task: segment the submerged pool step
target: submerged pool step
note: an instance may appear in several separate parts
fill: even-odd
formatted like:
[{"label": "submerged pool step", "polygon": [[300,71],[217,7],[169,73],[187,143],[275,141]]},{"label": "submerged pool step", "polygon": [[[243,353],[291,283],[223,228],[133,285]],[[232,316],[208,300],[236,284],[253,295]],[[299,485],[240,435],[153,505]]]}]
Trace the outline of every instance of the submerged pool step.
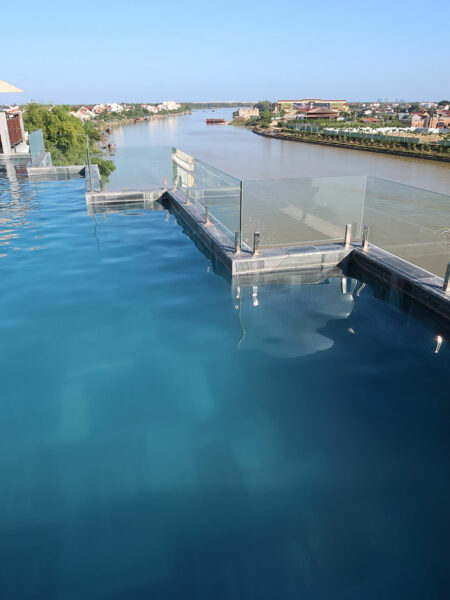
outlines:
[{"label": "submerged pool step", "polygon": [[131,190],[117,191],[91,192],[86,192],[86,201],[88,205],[99,204],[106,204],[121,203],[119,204],[138,202],[157,202],[166,191],[162,188],[156,189],[136,191]]}]

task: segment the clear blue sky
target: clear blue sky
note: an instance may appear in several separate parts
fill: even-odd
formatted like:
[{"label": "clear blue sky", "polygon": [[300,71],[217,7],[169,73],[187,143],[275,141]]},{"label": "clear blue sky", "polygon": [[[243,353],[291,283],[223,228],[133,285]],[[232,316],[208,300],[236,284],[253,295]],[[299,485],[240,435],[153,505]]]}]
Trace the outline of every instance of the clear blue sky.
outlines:
[{"label": "clear blue sky", "polygon": [[11,8],[11,22],[17,22],[15,27],[3,27],[2,59],[0,63],[0,78],[24,89],[26,93],[2,95],[0,102],[9,103],[30,100],[75,103],[114,101],[149,102],[170,99],[181,101],[284,99],[303,97],[331,97],[352,100],[400,99],[411,100],[438,100],[450,97],[450,40],[445,23],[440,21],[440,10],[414,0],[408,2],[380,0],[376,3],[323,1],[274,1],[222,2],[216,5],[210,1],[93,0],[89,2],[34,1],[24,0]]}]

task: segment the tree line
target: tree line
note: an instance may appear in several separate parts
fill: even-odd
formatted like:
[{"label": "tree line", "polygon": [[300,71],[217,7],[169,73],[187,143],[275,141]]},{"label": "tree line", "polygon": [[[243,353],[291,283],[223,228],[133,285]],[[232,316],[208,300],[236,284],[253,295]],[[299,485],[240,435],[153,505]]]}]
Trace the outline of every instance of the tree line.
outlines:
[{"label": "tree line", "polygon": [[92,162],[98,165],[99,171],[103,181],[107,181],[109,176],[116,168],[113,161],[102,157],[102,153],[99,151],[98,144],[101,138],[101,132],[92,121],[83,122],[78,118],[71,114],[69,105],[63,105],[50,107],[34,103],[23,106],[23,117],[25,129],[30,133],[42,128],[45,148],[52,156],[53,165],[86,164],[86,135],[89,139],[89,148]]}]

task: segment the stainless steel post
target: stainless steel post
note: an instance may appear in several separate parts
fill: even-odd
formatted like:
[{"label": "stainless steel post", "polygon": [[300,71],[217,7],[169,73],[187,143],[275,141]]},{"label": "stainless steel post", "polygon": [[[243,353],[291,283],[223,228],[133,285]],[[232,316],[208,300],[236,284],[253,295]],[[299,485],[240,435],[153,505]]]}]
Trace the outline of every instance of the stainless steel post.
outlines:
[{"label": "stainless steel post", "polygon": [[344,244],[345,248],[348,248],[350,246],[351,240],[351,232],[352,226],[351,224],[347,224],[346,226],[345,233]]},{"label": "stainless steel post", "polygon": [[239,254],[241,250],[241,233],[239,232],[235,232],[235,254]]},{"label": "stainless steel post", "polygon": [[258,255],[259,253],[260,234],[259,232],[254,232],[253,254],[254,255]]},{"label": "stainless steel post", "polygon": [[163,189],[166,190],[167,190],[167,177],[165,176],[163,176]]},{"label": "stainless steel post", "polygon": [[444,280],[444,284],[443,289],[444,289],[444,293],[450,295],[450,262],[448,262]]},{"label": "stainless steel post", "polygon": [[178,177],[178,188],[181,189],[182,187],[182,179],[181,175],[179,176]]},{"label": "stainless steel post", "polygon": [[366,225],[365,224],[363,228],[362,243],[362,249],[365,251],[367,251],[368,247],[368,241],[369,227]]},{"label": "stainless steel post", "polygon": [[190,196],[189,189],[187,189],[186,192],[186,205],[190,205]]},{"label": "stainless steel post", "polygon": [[209,213],[209,208],[207,205],[205,208],[205,225],[209,225],[210,224]]},{"label": "stainless steel post", "polygon": [[240,243],[240,247],[241,249],[242,237],[242,227],[243,207],[243,183],[241,179],[240,182],[240,203],[239,224]]}]

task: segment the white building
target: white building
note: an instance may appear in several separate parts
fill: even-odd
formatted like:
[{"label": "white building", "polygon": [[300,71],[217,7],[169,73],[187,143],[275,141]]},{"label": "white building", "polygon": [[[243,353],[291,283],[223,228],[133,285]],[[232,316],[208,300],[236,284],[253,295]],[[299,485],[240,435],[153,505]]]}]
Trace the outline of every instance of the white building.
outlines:
[{"label": "white building", "polygon": [[241,118],[248,119],[252,117],[259,117],[259,109],[257,108],[243,107],[245,108],[240,108],[238,112],[238,116]]},{"label": "white building", "polygon": [[153,105],[147,105],[143,104],[142,107],[146,109],[149,113],[154,114],[158,113],[159,111],[158,107]]},{"label": "white building", "polygon": [[76,111],[70,111],[70,114],[78,118],[84,122],[96,116],[94,112],[83,106]]},{"label": "white building", "polygon": [[165,110],[169,111],[178,110],[182,106],[174,101],[164,101],[157,107],[161,110]]},{"label": "white building", "polygon": [[110,103],[106,105],[106,109],[110,112],[115,113],[121,113],[124,111],[124,107],[122,105],[115,103]]}]

